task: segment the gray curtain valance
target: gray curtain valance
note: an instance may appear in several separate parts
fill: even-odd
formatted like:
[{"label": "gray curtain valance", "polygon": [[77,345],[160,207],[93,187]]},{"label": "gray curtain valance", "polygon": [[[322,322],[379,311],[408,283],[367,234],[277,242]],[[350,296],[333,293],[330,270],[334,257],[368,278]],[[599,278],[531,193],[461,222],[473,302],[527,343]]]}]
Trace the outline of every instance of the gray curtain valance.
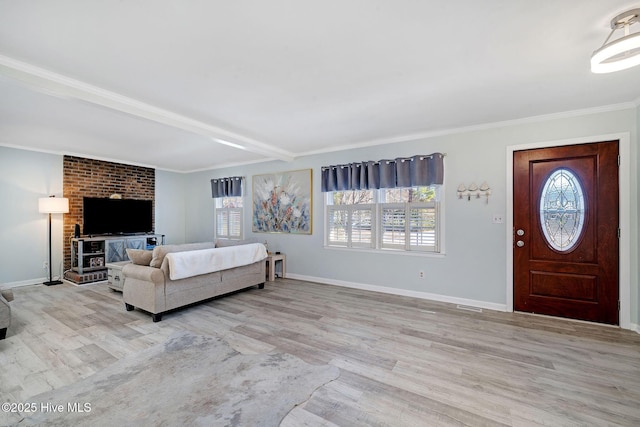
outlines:
[{"label": "gray curtain valance", "polygon": [[212,198],[230,197],[238,197],[242,196],[243,192],[243,177],[229,177],[225,178],[217,178],[211,180]]},{"label": "gray curtain valance", "polygon": [[321,192],[404,187],[439,185],[443,184],[444,172],[444,155],[440,153],[435,153],[428,155],[417,155],[407,158],[385,159],[377,161],[369,161],[339,165],[325,166],[321,168],[322,177]]}]

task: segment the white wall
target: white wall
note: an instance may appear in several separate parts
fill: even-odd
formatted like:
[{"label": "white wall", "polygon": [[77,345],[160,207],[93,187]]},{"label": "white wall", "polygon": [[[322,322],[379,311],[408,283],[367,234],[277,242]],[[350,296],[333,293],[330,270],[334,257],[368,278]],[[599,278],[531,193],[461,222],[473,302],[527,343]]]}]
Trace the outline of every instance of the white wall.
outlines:
[{"label": "white wall", "polygon": [[[0,258],[2,265],[0,269],[0,284],[7,286],[36,283],[41,283],[48,275],[48,271],[43,268],[43,262],[48,262],[48,215],[38,213],[38,198],[51,195],[62,196],[62,156],[40,153],[4,147],[0,147]],[[55,213],[52,217],[53,276],[60,276],[61,270],[63,241],[62,236],[63,216]]]},{"label": "white wall", "polygon": [[214,233],[214,221],[213,217],[214,207],[214,202],[211,196],[211,188],[210,179],[205,178],[201,179],[194,179],[193,175],[197,176],[201,174],[192,174],[185,177],[186,188],[184,190],[186,202],[186,229],[185,233],[187,242],[198,242],[211,241],[215,238]]},{"label": "white wall", "polygon": [[[209,180],[215,177],[242,175],[247,178],[248,189],[245,201],[250,207],[251,197],[251,177],[257,174],[308,168],[313,168],[313,235],[251,234],[251,208],[245,209],[246,236],[267,240],[270,248],[287,254],[287,271],[296,277],[314,279],[329,283],[390,288],[402,294],[421,293],[425,296],[470,303],[490,308],[506,307],[506,226],[491,223],[493,214],[506,214],[506,146],[624,132],[631,133],[631,155],[637,158],[638,109],[627,109],[580,116],[522,122],[497,127],[426,138],[418,141],[357,149],[300,158],[291,163],[275,162],[196,173],[188,176],[187,205],[198,208],[187,223],[187,240],[213,234],[213,203],[210,197]],[[431,257],[347,251],[323,248],[324,218],[322,196],[320,189],[320,167],[326,165],[431,153],[445,152],[445,233],[446,255],[442,257]],[[487,180],[493,191],[488,204],[478,200],[457,200],[456,189],[461,182],[468,186],[473,180],[479,185]],[[638,218],[638,175],[636,160],[632,161],[631,218]],[[638,270],[635,261],[632,267],[632,322],[638,323]],[[638,260],[638,242],[637,236],[632,245],[631,260]],[[632,235],[638,236],[638,221],[633,221]],[[421,269],[427,273],[423,280],[417,276]]]},{"label": "white wall", "polygon": [[165,171],[155,170],[155,229],[156,233],[165,235],[165,244],[178,244],[186,242],[185,235],[186,213],[187,206],[185,199],[185,175]]}]

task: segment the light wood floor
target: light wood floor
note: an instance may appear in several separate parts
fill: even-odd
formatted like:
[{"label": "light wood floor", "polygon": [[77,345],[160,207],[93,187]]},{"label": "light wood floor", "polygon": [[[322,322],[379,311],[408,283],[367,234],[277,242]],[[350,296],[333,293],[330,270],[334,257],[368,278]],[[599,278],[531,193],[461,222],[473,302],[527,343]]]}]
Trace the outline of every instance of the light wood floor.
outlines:
[{"label": "light wood floor", "polygon": [[479,313],[461,310],[453,305],[284,279],[266,285],[264,291],[256,288],[165,315],[161,323],[153,323],[150,316],[140,311],[126,312],[119,293],[110,291],[105,284],[76,287],[68,284],[50,287],[39,285],[14,288],[13,321],[6,340],[0,342],[0,401],[5,402],[24,402],[37,393],[66,385],[108,366],[116,360],[161,342],[177,329],[225,337],[237,350],[246,353],[276,351],[291,353],[312,364],[333,364],[341,369],[340,378],[318,390],[306,404],[293,410],[285,419],[282,426],[321,426],[542,425],[553,426],[640,425],[640,334],[616,328],[529,315],[486,311]]}]

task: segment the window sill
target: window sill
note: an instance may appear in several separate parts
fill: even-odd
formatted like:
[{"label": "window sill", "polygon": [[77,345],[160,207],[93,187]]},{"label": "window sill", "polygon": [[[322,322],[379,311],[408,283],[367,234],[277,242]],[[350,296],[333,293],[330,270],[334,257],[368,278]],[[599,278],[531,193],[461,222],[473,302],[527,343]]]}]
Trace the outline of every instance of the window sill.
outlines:
[{"label": "window sill", "polygon": [[324,245],[323,248],[327,250],[334,250],[346,252],[367,253],[384,254],[406,256],[410,256],[432,258],[445,258],[446,254],[442,252],[438,253],[428,252],[412,251],[408,251],[388,249],[355,248],[351,248],[336,246],[330,246]]}]

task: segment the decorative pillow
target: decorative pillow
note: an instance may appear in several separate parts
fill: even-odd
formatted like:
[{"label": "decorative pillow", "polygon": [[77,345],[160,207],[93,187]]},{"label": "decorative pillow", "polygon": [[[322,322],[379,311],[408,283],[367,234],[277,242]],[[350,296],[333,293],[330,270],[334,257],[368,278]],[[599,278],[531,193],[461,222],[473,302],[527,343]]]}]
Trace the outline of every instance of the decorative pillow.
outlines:
[{"label": "decorative pillow", "polygon": [[127,248],[126,251],[129,258],[132,262],[134,264],[148,266],[150,265],[152,258],[152,251],[150,250],[135,249]]}]

